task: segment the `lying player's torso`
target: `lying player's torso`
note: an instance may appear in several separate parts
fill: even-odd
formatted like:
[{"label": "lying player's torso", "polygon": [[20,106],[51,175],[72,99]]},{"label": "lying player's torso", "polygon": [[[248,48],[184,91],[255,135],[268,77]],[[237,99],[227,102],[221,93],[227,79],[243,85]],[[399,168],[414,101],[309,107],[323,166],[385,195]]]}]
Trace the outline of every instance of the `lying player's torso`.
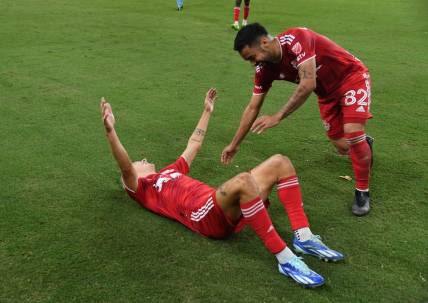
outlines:
[{"label": "lying player's torso", "polygon": [[152,175],[148,178],[144,180],[144,195],[137,200],[146,208],[154,212],[179,221],[187,220],[190,216],[194,201],[200,201],[200,199],[208,198],[209,196],[214,190],[213,188],[201,182],[174,170],[170,169],[162,172],[158,174]]}]

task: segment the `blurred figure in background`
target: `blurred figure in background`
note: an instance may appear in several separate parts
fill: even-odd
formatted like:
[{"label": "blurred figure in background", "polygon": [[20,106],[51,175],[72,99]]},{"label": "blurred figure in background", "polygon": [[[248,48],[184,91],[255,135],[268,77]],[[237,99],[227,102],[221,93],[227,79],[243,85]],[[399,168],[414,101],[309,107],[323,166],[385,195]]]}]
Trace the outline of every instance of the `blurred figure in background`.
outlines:
[{"label": "blurred figure in background", "polygon": [[[232,24],[232,28],[236,30],[238,30],[240,29],[239,22],[240,8],[242,1],[243,0],[237,0],[235,1],[234,14],[234,23]],[[249,15],[250,5],[250,0],[244,0],[244,14],[242,22],[242,27],[246,26],[248,22],[247,20]]]},{"label": "blurred figure in background", "polygon": [[176,0],[177,8],[178,11],[181,11],[183,8],[183,4],[184,0]]}]

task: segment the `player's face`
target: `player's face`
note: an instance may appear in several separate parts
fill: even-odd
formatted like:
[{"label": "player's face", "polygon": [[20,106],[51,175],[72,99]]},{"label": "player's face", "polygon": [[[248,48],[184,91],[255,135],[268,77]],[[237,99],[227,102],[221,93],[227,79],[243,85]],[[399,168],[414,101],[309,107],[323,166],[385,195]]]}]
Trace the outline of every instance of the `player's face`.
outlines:
[{"label": "player's face", "polygon": [[144,177],[154,173],[156,173],[155,166],[154,164],[147,162],[147,160],[145,159],[140,160],[142,161],[137,161],[133,163],[134,167],[136,170],[139,177]]},{"label": "player's face", "polygon": [[240,54],[243,59],[250,62],[253,66],[255,66],[261,63],[273,63],[274,61],[269,48],[265,48],[262,44],[258,44],[260,45],[248,46],[244,47],[241,51]]}]

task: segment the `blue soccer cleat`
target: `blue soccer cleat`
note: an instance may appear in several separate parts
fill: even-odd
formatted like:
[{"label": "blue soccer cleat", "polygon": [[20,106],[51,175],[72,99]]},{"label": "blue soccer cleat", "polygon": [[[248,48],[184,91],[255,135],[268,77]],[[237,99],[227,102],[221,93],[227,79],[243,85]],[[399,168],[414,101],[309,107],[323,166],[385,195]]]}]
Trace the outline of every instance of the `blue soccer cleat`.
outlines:
[{"label": "blue soccer cleat", "polygon": [[284,264],[278,264],[278,268],[280,273],[286,276],[290,277],[294,280],[299,284],[305,287],[316,287],[320,286],[324,284],[324,278],[320,275],[313,271],[304,263],[300,257],[294,256],[290,261]]},{"label": "blue soccer cleat", "polygon": [[336,251],[329,248],[321,241],[321,237],[317,235],[313,235],[312,238],[306,241],[300,241],[296,238],[293,239],[293,245],[297,253],[307,254],[315,256],[325,261],[331,261],[335,262],[344,259],[344,255]]}]

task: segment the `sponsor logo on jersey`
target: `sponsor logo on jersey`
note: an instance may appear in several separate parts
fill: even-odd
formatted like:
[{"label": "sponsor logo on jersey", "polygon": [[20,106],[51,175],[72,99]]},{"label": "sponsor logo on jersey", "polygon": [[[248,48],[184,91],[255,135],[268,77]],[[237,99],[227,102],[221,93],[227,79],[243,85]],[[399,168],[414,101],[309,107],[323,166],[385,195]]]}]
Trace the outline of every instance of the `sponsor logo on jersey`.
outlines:
[{"label": "sponsor logo on jersey", "polygon": [[182,174],[178,172],[171,172],[174,170],[168,170],[163,172],[162,172],[160,177],[157,179],[156,184],[152,184],[154,185],[152,186],[156,188],[158,192],[161,192],[163,187],[163,184],[168,182],[181,176]]},{"label": "sponsor logo on jersey", "polygon": [[296,42],[293,46],[291,50],[292,50],[292,51],[295,55],[299,55],[302,51],[302,47],[300,43],[298,42]]},{"label": "sponsor logo on jersey", "polygon": [[365,112],[365,110],[363,106],[359,106],[356,110],[358,112]]},{"label": "sponsor logo on jersey", "polygon": [[297,62],[301,60],[303,57],[304,59],[305,53],[304,51],[302,54],[301,52],[301,54],[297,56],[296,60]]}]

